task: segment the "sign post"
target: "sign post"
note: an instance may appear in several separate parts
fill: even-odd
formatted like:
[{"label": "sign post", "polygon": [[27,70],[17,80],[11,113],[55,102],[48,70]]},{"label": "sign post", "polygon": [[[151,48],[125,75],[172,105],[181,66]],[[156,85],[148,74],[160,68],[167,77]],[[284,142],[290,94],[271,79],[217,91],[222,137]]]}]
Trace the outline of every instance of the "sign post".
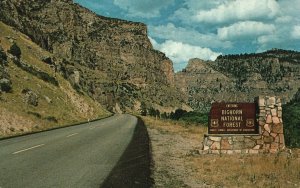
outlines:
[{"label": "sign post", "polygon": [[255,103],[213,103],[211,109],[209,119],[208,133],[211,134],[259,134],[259,129],[258,124],[256,120],[256,107]]}]

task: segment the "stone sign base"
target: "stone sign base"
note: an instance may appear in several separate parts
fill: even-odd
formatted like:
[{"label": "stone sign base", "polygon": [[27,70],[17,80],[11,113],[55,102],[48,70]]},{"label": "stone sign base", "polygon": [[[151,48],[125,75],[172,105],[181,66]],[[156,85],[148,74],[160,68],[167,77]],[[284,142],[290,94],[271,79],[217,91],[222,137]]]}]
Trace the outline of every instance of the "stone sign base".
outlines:
[{"label": "stone sign base", "polygon": [[259,135],[204,135],[203,146],[202,153],[207,153],[218,154],[225,153],[223,154],[244,153],[256,154],[259,153],[276,153],[281,150],[285,149],[283,129],[282,114],[281,101],[279,98],[271,97],[259,97],[257,103],[258,101],[259,115],[258,113],[259,131]]}]

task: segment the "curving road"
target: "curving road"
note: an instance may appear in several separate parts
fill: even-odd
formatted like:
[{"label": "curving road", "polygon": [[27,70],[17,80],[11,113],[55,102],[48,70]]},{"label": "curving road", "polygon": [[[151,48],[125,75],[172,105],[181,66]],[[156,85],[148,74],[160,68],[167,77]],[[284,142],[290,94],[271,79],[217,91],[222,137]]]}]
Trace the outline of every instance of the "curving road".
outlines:
[{"label": "curving road", "polygon": [[0,141],[0,188],[24,188],[28,187],[32,188],[37,187],[70,187],[74,188],[79,187],[99,187],[108,177],[122,156],[129,144],[132,140],[136,127],[138,121],[136,117],[129,115],[116,115],[106,119],[75,126],[48,131],[4,140]]}]

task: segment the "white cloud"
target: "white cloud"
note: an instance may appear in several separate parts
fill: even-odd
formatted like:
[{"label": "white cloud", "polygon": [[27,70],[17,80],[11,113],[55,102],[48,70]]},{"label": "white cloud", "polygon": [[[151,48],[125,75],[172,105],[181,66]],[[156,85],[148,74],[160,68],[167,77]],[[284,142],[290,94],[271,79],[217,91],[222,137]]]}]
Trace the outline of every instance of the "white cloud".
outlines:
[{"label": "white cloud", "polygon": [[206,60],[215,60],[220,53],[216,53],[211,50],[207,48],[203,48],[195,46],[194,46],[180,42],[173,41],[171,40],[167,40],[166,42],[160,45],[160,50],[165,53],[167,53],[165,54],[176,62],[181,62],[189,60],[189,59],[197,57]]},{"label": "white cloud", "polygon": [[160,15],[160,10],[168,6],[174,2],[174,0],[163,0],[165,1],[157,0],[114,0],[114,4],[121,8],[122,9],[127,11],[129,16],[134,17],[150,18],[159,17]]},{"label": "white cloud", "polygon": [[229,48],[231,47],[231,43],[227,41],[222,41],[218,40],[217,35],[212,33],[204,34],[197,31],[193,29],[189,29],[181,27],[177,27],[173,24],[171,23],[166,24],[168,25],[153,26],[149,26],[149,36],[154,37],[166,40],[180,41],[184,43],[186,43],[197,46],[204,46],[212,48]]},{"label": "white cloud", "polygon": [[[212,39],[208,38],[201,43],[195,44],[197,40],[192,43],[187,40],[178,40],[183,42],[187,42],[194,45],[198,45],[205,47],[224,49],[222,41],[230,45],[230,49],[237,49],[239,44],[249,44],[249,49],[256,50],[261,48],[266,49],[275,47],[280,48],[291,48],[294,42],[290,39],[292,38],[291,31],[295,25],[300,25],[300,14],[298,13],[300,9],[300,0],[215,0],[211,1],[185,0],[185,6],[175,11],[172,17],[170,17],[172,21],[180,23],[182,27],[189,27],[194,28],[195,31],[200,31],[208,36],[212,36]],[[218,45],[214,45],[213,38]],[[176,40],[176,38],[171,38],[172,40]],[[290,44],[287,44],[287,39]]]},{"label": "white cloud", "polygon": [[294,19],[290,16],[281,16],[275,19],[275,23],[280,24],[285,24],[293,20]]},{"label": "white cloud", "polygon": [[300,4],[300,0],[280,0],[279,2],[278,0],[279,7],[280,5],[281,14],[287,16],[287,15],[297,19],[299,22],[299,16]]},{"label": "white cloud", "polygon": [[263,46],[270,43],[278,43],[280,42],[280,38],[277,37],[277,35],[264,35],[257,38],[258,45],[259,44]]},{"label": "white cloud", "polygon": [[225,2],[227,1],[225,0],[216,0],[210,1],[212,0],[207,1],[191,0],[185,0],[185,3],[184,3],[188,8],[193,10],[206,9],[210,9],[218,6],[224,3]]},{"label": "white cloud", "polygon": [[300,0],[281,0],[277,2],[280,6],[280,13],[272,23],[275,27],[276,28],[274,33],[269,34],[261,36],[257,38],[257,47],[258,51],[263,51],[267,50],[271,48],[278,48],[287,49],[300,50],[299,46],[297,43],[300,38],[297,33],[299,33],[300,31],[297,30],[298,26],[300,26],[300,16],[299,12],[300,8]]},{"label": "white cloud", "polygon": [[221,4],[215,8],[207,10],[199,10],[197,14],[195,15],[195,19],[200,22],[213,23],[221,23],[233,21],[245,20],[273,18],[279,14],[280,9],[278,3],[274,0],[239,0],[237,1],[227,1]]},{"label": "white cloud", "polygon": [[246,21],[244,22],[239,22],[226,27],[219,28],[218,31],[218,37],[223,40],[235,40],[243,38],[247,38],[256,37],[261,35],[270,34],[275,32],[275,26],[271,24],[265,24],[261,22],[250,21]]},{"label": "white cloud", "polygon": [[300,39],[300,25],[296,25],[298,26],[294,26],[293,31],[292,29],[291,34],[292,38],[296,39]]},{"label": "white cloud", "polygon": [[[166,41],[161,44],[153,44],[158,49],[164,46],[176,43],[177,47],[186,45],[210,49],[213,51],[226,51],[226,53],[248,52],[253,52],[259,50],[266,50],[272,48],[279,48],[300,50],[299,41],[300,13],[300,0],[196,0],[115,0],[102,2],[98,0],[92,0],[88,1],[82,0],[75,0],[79,2],[99,13],[107,11],[113,14],[116,14],[111,16],[145,22],[148,26],[149,35],[159,41]],[[115,7],[116,6],[120,7],[122,11]],[[170,49],[168,53],[172,54]],[[176,48],[172,47],[173,51]],[[177,59],[180,59],[178,55]]]},{"label": "white cloud", "polygon": [[184,43],[171,40],[168,40],[161,44],[157,43],[153,38],[149,37],[150,40],[154,47],[155,48],[165,53],[167,57],[169,57],[174,63],[174,67],[176,71],[178,71],[186,66],[187,63],[189,59],[194,58],[199,58],[205,60],[215,60],[222,53],[219,53],[215,52],[208,48],[204,48],[197,46],[195,46]]},{"label": "white cloud", "polygon": [[195,16],[198,12],[200,10],[205,10],[213,8],[217,6],[218,6],[224,2],[224,0],[203,1],[196,0],[185,0],[183,4],[184,6],[180,8],[174,12],[173,16],[170,17],[172,21],[173,20],[181,20],[183,25],[193,25],[193,24],[198,22]]}]

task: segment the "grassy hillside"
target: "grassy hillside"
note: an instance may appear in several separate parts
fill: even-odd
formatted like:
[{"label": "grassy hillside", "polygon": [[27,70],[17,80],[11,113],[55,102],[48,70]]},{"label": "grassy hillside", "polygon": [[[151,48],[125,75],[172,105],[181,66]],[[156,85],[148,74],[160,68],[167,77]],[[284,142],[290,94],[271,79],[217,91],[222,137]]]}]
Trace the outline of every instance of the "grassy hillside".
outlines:
[{"label": "grassy hillside", "polygon": [[[86,95],[77,93],[65,79],[60,75],[55,73],[53,67],[43,61],[46,57],[51,57],[50,53],[42,49],[34,43],[26,36],[16,31],[12,28],[0,22],[0,45],[7,57],[7,61],[6,65],[0,68],[7,73],[12,84],[12,90],[9,92],[4,92],[0,90],[0,137],[44,129],[73,123],[103,117],[109,114],[101,105]],[[15,42],[21,50],[21,54],[20,61],[7,52]],[[25,99],[29,91],[35,94],[38,99],[37,106],[28,104]],[[48,78],[56,80],[57,84],[53,84]],[[21,62],[22,66],[19,65],[15,62]]]}]

